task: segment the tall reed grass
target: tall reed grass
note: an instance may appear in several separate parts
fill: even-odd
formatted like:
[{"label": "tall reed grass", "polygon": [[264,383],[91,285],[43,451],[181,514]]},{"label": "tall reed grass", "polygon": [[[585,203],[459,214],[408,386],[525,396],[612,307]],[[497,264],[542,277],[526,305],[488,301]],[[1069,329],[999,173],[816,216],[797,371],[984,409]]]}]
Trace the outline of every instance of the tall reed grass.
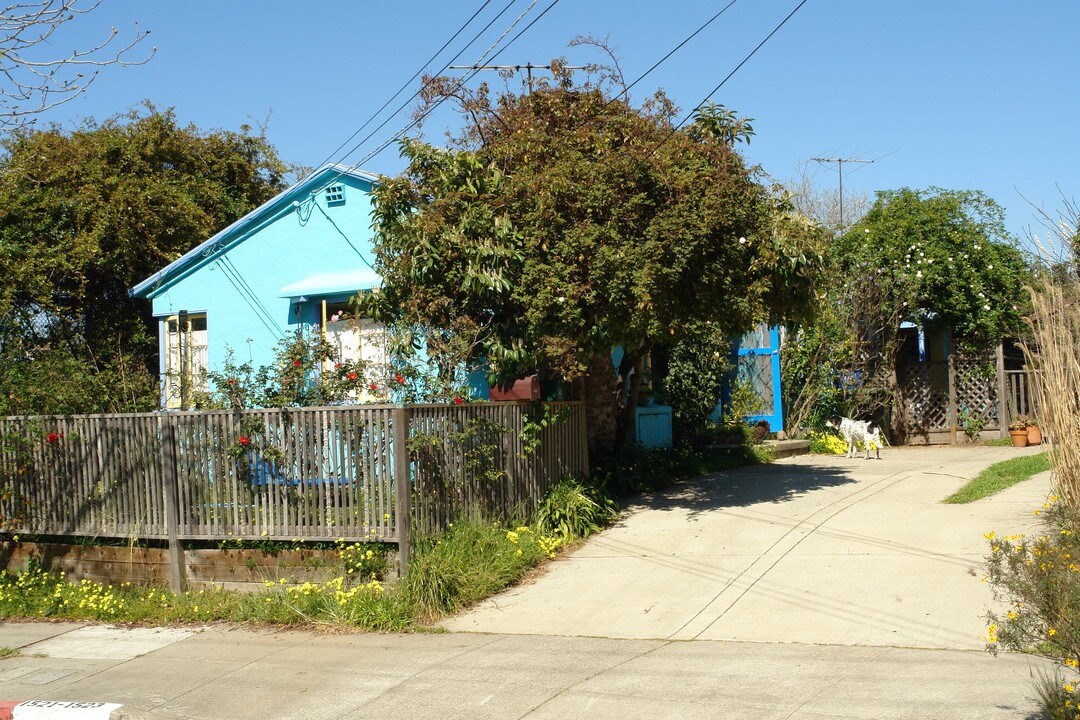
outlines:
[{"label": "tall reed grass", "polygon": [[1030,317],[1031,337],[1021,344],[1033,379],[1040,409],[1040,424],[1050,446],[1053,481],[1062,500],[1071,507],[1080,509],[1080,283],[1073,272],[1059,268],[1046,271],[1031,290],[1033,312]]}]

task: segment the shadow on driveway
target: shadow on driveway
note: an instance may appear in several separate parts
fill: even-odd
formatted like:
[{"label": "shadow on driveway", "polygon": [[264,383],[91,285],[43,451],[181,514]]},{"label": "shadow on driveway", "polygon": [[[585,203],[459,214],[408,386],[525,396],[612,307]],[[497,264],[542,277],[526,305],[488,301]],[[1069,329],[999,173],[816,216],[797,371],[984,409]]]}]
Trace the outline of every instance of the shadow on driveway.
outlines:
[{"label": "shadow on driveway", "polygon": [[777,503],[791,500],[818,489],[841,486],[855,481],[845,468],[838,467],[783,464],[766,464],[742,467],[701,476],[681,482],[668,489],[630,499],[626,506],[627,510],[640,509],[666,510],[681,509],[688,510],[691,518],[700,513],[723,508],[751,506],[760,503]]}]

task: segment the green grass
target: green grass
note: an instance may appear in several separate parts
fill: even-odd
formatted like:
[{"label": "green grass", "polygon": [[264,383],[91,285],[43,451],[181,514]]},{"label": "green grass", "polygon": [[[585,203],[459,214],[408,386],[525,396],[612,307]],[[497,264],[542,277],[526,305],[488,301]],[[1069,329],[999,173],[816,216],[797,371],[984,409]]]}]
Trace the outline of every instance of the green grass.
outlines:
[{"label": "green grass", "polygon": [[5,658],[21,655],[18,649],[7,646],[2,646],[4,647],[0,647],[0,659]]},{"label": "green grass", "polygon": [[1035,455],[1019,457],[997,463],[985,469],[958,491],[944,499],[945,503],[957,504],[968,503],[987,497],[1029,478],[1034,475],[1050,469],[1050,463],[1046,452]]}]

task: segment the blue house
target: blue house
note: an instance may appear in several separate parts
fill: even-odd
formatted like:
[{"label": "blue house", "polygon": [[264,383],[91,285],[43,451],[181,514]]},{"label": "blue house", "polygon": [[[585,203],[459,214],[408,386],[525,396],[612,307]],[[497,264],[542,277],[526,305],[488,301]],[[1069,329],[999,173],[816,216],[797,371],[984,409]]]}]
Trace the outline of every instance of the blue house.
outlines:
[{"label": "blue house", "polygon": [[357,326],[336,320],[352,295],[378,286],[381,280],[373,268],[374,258],[370,192],[378,179],[372,174],[331,163],[317,170],[131,289],[131,295],[151,300],[154,317],[158,319],[163,408],[180,408],[182,388],[199,388],[206,370],[220,369],[230,350],[239,363],[251,362],[254,367],[271,364],[278,342],[297,329],[320,328],[346,358],[360,358],[376,364],[387,362],[383,328],[365,320]]}]

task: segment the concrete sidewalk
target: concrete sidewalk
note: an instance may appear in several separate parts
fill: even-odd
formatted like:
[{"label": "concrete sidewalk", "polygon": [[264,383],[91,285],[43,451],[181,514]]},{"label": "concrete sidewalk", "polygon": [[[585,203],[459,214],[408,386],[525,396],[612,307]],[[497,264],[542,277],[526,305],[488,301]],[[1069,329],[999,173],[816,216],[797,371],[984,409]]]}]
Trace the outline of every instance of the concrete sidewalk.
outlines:
[{"label": "concrete sidewalk", "polygon": [[906,719],[1028,719],[1038,718],[1031,675],[1048,672],[1050,663],[1023,656],[992,657],[982,651],[983,616],[992,598],[979,576],[989,529],[1002,534],[1032,530],[1050,482],[1045,474],[973,505],[947,506],[939,501],[991,463],[1039,448],[887,448],[882,462],[806,456],[703,478],[639,502],[620,523],[555,562],[539,577],[442,624],[450,633],[405,635],[321,635],[310,632],[262,632],[230,628],[115,629],[59,623],[0,624],[0,646],[21,649],[22,655],[0,660],[0,700],[60,700],[123,704],[110,717],[136,719],[288,719],[605,718],[749,718],[801,720]]},{"label": "concrete sidewalk", "polygon": [[[115,630],[119,643],[103,637],[104,629],[65,624],[7,624],[0,626],[0,645],[22,647],[26,655],[0,661],[0,698],[120,703],[112,720],[324,720],[406,720],[590,718],[620,720],[671,718],[707,718],[721,720],[846,720],[876,718],[899,720],[1013,720],[1036,717],[1029,676],[1044,667],[1039,660],[1016,656],[994,658],[984,653],[894,648],[736,642],[650,640],[474,634],[342,635],[207,628],[180,638],[171,635],[155,642],[151,630],[132,641],[130,630]],[[96,642],[87,644],[88,629]]]}]

